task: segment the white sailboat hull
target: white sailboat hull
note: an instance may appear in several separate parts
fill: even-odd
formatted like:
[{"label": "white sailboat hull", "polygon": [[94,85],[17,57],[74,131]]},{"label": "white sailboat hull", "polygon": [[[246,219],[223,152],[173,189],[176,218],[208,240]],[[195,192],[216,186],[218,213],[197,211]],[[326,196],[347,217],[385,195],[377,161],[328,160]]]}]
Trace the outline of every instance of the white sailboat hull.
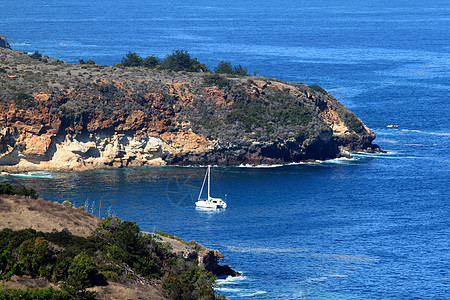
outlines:
[{"label": "white sailboat hull", "polygon": [[216,198],[210,198],[212,199],[203,200],[199,200],[194,204],[198,207],[207,208],[219,209],[217,208],[226,208],[227,206],[226,202],[223,201],[223,200]]}]

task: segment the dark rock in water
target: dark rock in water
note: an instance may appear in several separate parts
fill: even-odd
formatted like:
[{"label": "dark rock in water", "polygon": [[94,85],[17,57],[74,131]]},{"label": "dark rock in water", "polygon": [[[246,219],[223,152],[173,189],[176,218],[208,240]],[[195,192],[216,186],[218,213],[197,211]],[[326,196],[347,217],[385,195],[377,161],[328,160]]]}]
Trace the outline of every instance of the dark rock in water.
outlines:
[{"label": "dark rock in water", "polygon": [[234,277],[242,275],[239,272],[232,270],[230,266],[228,265],[219,265],[214,269],[210,271],[218,278],[221,278],[230,276]]},{"label": "dark rock in water", "polygon": [[10,45],[4,36],[0,33],[0,48],[6,48],[11,49]]},{"label": "dark rock in water", "polygon": [[235,271],[228,265],[219,265],[219,260],[223,260],[223,255],[219,251],[215,250],[205,249],[205,251],[201,251],[201,259],[199,259],[200,263],[204,268],[212,273],[217,277],[225,277],[230,276],[235,277],[241,275],[239,272]]}]

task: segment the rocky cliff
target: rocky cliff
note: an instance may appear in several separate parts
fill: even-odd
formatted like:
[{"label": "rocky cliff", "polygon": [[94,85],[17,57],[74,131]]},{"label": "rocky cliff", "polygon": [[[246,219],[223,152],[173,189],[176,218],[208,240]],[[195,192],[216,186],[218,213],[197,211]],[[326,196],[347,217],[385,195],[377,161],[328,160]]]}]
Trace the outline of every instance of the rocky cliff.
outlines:
[{"label": "rocky cliff", "polygon": [[0,33],[0,48],[6,48],[10,49],[11,48],[8,42],[4,36]]},{"label": "rocky cliff", "polygon": [[352,112],[319,87],[264,78],[204,73],[171,72],[137,68],[71,64],[49,58],[33,59],[28,54],[1,48],[0,53],[0,170],[10,172],[41,170],[77,170],[148,165],[180,164],[211,164],[228,165],[251,164],[277,164],[338,157],[352,151],[380,151],[373,143],[375,136]]}]

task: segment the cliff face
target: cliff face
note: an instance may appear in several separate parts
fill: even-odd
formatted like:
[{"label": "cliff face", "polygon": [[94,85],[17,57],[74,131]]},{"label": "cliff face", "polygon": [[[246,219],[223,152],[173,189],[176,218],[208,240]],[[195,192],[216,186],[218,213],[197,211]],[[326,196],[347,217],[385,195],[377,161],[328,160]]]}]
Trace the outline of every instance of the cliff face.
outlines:
[{"label": "cliff face", "polygon": [[36,60],[23,53],[7,49],[0,49],[0,170],[11,172],[38,170],[84,170],[97,168],[173,164],[203,164],[212,163],[221,165],[285,163],[338,157],[347,151],[380,151],[373,143],[375,136],[356,116],[329,94],[299,83],[290,83],[259,77],[244,77],[194,73],[160,71],[137,68],[69,64],[56,60]]},{"label": "cliff face", "polygon": [[0,33],[0,48],[6,48],[10,49],[11,48],[8,42],[4,36]]}]

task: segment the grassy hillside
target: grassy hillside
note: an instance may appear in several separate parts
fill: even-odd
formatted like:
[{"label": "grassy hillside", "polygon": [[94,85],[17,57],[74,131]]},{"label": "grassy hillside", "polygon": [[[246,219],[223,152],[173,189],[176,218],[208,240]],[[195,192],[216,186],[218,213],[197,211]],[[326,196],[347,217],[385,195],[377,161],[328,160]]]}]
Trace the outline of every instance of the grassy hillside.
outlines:
[{"label": "grassy hillside", "polygon": [[[216,299],[221,297],[213,293],[214,275],[198,264],[201,253],[209,251],[196,243],[186,243],[180,239],[167,234],[151,234],[141,232],[137,223],[110,217],[100,219],[77,209],[39,199],[23,196],[2,194],[0,198],[0,229],[0,272],[0,299],[15,299],[19,298],[32,299],[89,299],[109,297],[120,298],[137,298],[143,295],[155,299]],[[22,223],[22,219],[16,217],[24,214],[32,220],[32,227]],[[66,227],[62,230],[54,228],[57,223]],[[173,249],[172,245],[182,244],[182,249]],[[79,233],[74,236],[71,231]],[[190,251],[189,255],[182,255]]]}]

